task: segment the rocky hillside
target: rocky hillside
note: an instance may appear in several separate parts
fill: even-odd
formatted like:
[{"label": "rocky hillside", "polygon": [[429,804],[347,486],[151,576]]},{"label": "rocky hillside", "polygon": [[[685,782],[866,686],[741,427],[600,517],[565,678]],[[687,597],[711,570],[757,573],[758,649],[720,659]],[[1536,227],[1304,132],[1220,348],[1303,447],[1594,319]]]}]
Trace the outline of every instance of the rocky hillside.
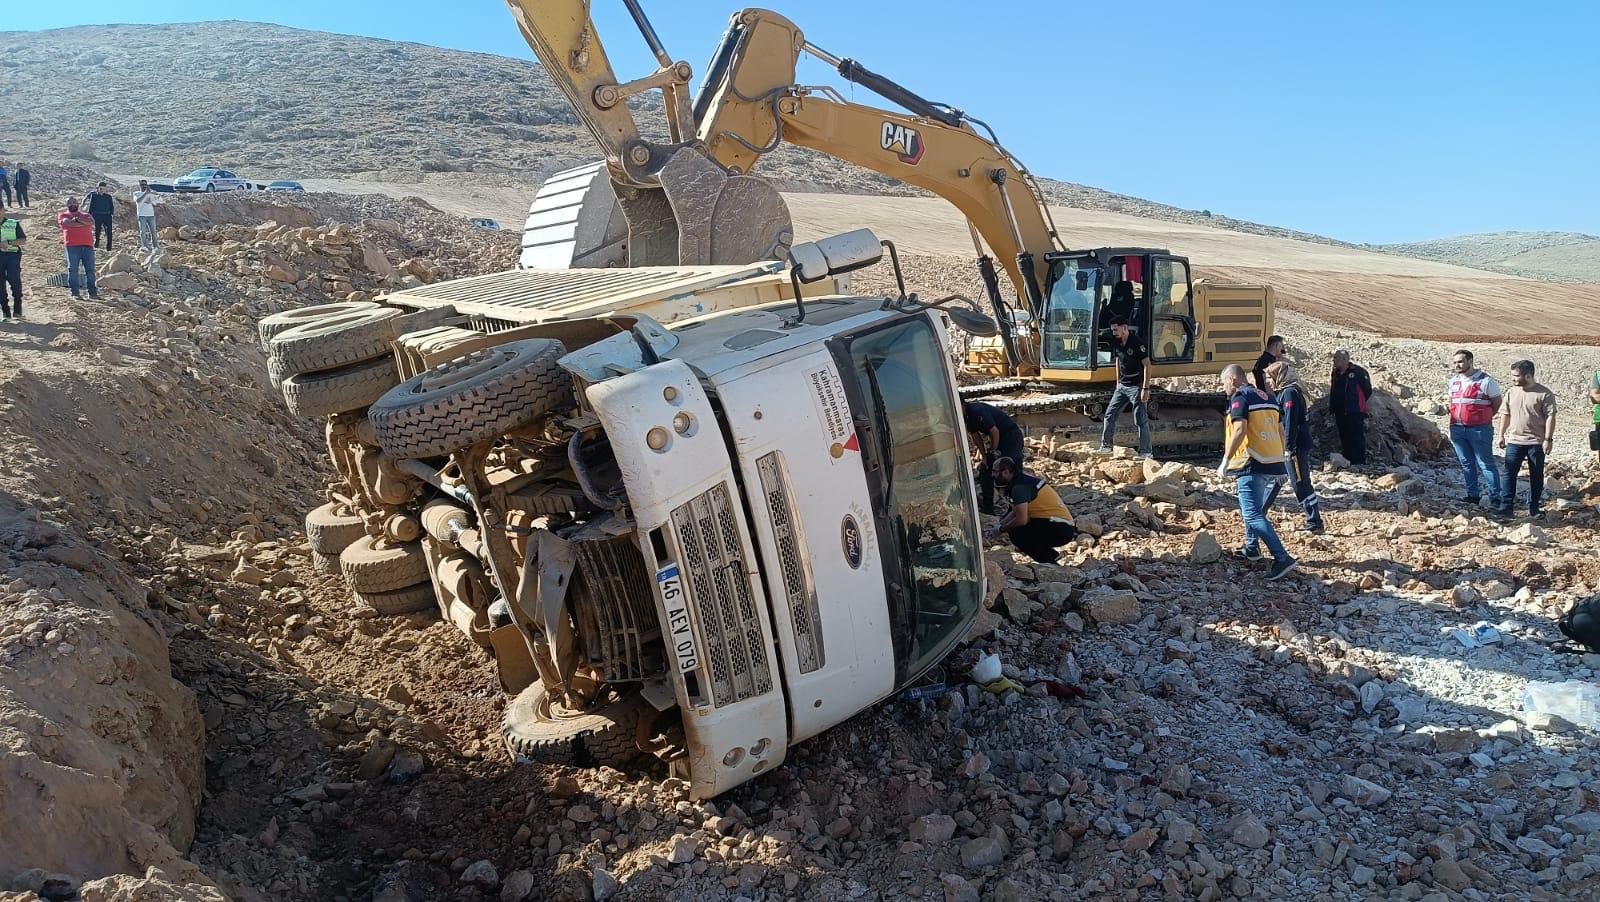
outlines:
[{"label": "rocky hillside", "polygon": [[[256,179],[334,177],[411,182],[424,173],[457,173],[464,183],[511,177],[537,186],[549,173],[594,159],[592,140],[539,66],[528,60],[238,21],[185,24],[89,26],[43,32],[0,32],[0,94],[8,113],[0,123],[0,156],[95,161],[108,171],[179,175],[203,164],[231,168]],[[1053,203],[1324,243],[1340,243],[1324,237],[1238,220],[1208,211],[1188,210],[1072,183],[1044,179],[1043,189]],[[875,193],[918,193],[914,189],[810,151],[784,146],[762,162],[762,171],[787,189]],[[655,94],[641,99],[641,121],[649,128],[661,123]]]},{"label": "rocky hillside", "polygon": [[1600,237],[1574,232],[1524,232],[1510,231],[1466,235],[1430,241],[1388,245],[1382,249],[1398,253],[1526,277],[1562,281],[1600,282]]}]

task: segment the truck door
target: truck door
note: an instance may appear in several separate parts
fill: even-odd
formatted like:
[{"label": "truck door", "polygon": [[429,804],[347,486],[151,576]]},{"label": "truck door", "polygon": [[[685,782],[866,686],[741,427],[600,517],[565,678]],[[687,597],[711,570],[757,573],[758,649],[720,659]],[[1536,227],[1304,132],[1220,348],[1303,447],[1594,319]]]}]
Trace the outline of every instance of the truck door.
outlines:
[{"label": "truck door", "polygon": [[1197,332],[1194,310],[1194,297],[1187,260],[1178,257],[1156,256],[1151,258],[1152,264],[1146,292],[1151,312],[1151,321],[1148,344],[1152,362],[1157,365],[1192,362],[1194,358]]}]

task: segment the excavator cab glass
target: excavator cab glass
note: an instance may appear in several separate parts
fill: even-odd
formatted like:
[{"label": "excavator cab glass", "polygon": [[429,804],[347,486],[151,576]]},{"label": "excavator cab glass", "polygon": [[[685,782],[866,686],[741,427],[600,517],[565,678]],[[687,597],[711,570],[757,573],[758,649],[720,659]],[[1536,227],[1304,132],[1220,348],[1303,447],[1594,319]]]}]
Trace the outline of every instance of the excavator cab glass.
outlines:
[{"label": "excavator cab glass", "polygon": [[1044,316],[1042,366],[1055,369],[1085,369],[1091,367],[1095,330],[1094,315],[1101,287],[1101,271],[1097,262],[1088,257],[1071,257],[1054,261],[1049,276],[1050,288]]},{"label": "excavator cab glass", "polygon": [[1152,362],[1157,364],[1193,361],[1197,332],[1188,262],[1182,258],[1157,256],[1152,259],[1152,296],[1149,346]]}]

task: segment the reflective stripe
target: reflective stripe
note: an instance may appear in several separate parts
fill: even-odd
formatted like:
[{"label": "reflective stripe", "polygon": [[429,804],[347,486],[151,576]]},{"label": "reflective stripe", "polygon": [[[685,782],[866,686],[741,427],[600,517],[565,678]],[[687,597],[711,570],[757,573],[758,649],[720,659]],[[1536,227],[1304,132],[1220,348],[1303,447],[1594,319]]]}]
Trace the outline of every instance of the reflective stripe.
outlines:
[{"label": "reflective stripe", "polygon": [[1488,425],[1493,421],[1494,398],[1488,394],[1493,381],[1481,369],[1467,375],[1456,374],[1449,382],[1450,402],[1450,417],[1453,424],[1472,427]]}]

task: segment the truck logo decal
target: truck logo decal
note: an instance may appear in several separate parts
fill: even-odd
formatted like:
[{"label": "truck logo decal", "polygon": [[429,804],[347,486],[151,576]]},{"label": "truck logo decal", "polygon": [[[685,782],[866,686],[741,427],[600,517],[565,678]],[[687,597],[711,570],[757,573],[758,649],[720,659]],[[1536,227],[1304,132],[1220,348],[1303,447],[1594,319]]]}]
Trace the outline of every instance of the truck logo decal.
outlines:
[{"label": "truck logo decal", "polygon": [[896,154],[899,160],[909,165],[918,165],[924,153],[924,145],[918,130],[909,126],[886,120],[882,125],[881,140],[882,149]]},{"label": "truck logo decal", "polygon": [[824,431],[831,460],[837,462],[848,452],[860,452],[859,442],[841,382],[832,368],[826,366],[807,373],[807,381],[813,400],[819,422]]},{"label": "truck logo decal", "polygon": [[863,557],[863,541],[861,531],[857,522],[852,515],[847,514],[843,519],[841,527],[842,548],[847,562],[852,569],[860,569]]}]

